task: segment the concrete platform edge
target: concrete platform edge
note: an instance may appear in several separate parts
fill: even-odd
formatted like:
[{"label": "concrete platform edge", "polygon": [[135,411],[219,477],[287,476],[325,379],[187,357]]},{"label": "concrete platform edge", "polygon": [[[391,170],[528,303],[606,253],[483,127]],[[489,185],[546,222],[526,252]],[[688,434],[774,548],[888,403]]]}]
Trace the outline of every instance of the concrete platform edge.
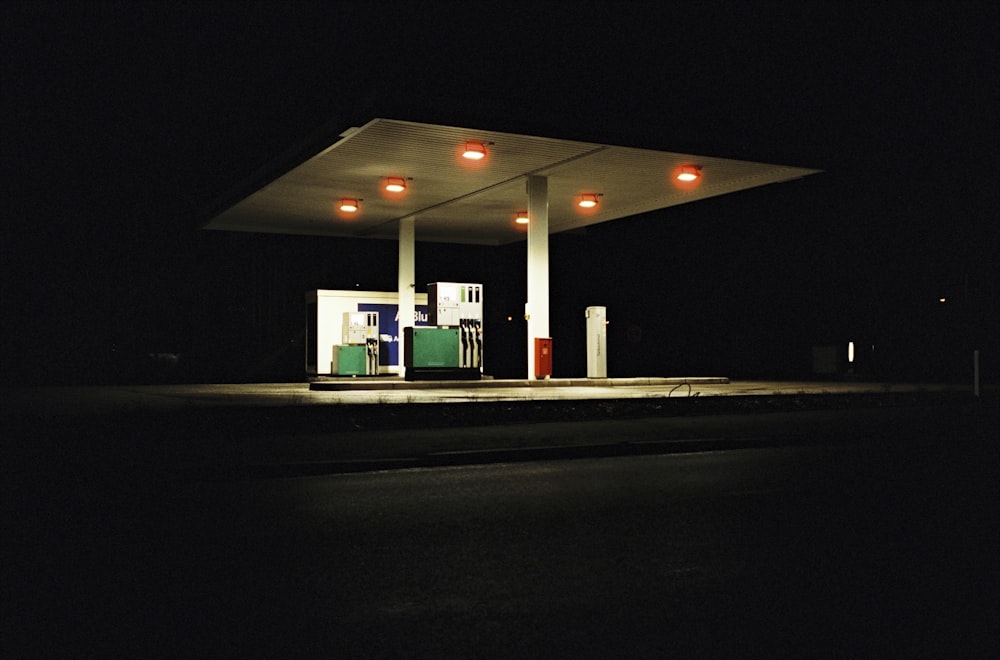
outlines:
[{"label": "concrete platform edge", "polygon": [[535,379],[487,379],[475,381],[452,381],[448,380],[426,381],[406,381],[397,377],[375,377],[368,379],[361,377],[324,377],[311,380],[308,389],[316,391],[389,390],[462,388],[469,389],[531,387],[620,387],[713,384],[727,384],[731,382],[728,377],[710,376],[708,377],[642,377],[620,378],[557,378]]}]

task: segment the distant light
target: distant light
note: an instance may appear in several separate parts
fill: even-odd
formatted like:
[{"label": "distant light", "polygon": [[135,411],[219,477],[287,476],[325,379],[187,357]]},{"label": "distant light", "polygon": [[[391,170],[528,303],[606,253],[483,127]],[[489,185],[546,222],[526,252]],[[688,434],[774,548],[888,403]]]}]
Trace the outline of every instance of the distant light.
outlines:
[{"label": "distant light", "polygon": [[515,223],[525,225],[529,223],[528,211],[524,210],[516,212],[515,219]]},{"label": "distant light", "polygon": [[944,297],[940,297],[938,300],[939,303],[944,303],[948,300]]},{"label": "distant light", "polygon": [[595,208],[598,204],[598,194],[582,194],[578,203],[578,205],[583,208]]},{"label": "distant light", "polygon": [[853,341],[849,341],[847,348],[847,358],[849,363],[853,363],[855,360],[855,345]]},{"label": "distant light", "polygon": [[342,198],[339,203],[339,209],[344,212],[351,213],[358,211],[359,207],[359,200],[355,198]]},{"label": "distant light", "polygon": [[386,180],[385,189],[390,192],[396,192],[394,193],[403,192],[406,188],[406,183],[405,179],[398,177],[391,177]]},{"label": "distant light", "polygon": [[676,177],[679,181],[690,182],[697,180],[700,176],[700,166],[692,165],[686,165],[681,167]]},{"label": "distant light", "polygon": [[486,148],[483,143],[470,141],[465,143],[463,154],[463,157],[470,160],[480,160],[484,158],[486,154]]}]

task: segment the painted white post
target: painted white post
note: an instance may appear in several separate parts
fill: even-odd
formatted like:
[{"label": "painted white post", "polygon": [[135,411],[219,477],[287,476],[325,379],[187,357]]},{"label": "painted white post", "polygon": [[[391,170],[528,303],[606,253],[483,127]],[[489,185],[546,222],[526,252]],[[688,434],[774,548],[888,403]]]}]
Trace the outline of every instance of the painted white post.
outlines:
[{"label": "painted white post", "polygon": [[397,324],[398,338],[398,365],[399,375],[405,377],[404,357],[405,353],[404,327],[410,327],[414,326],[415,308],[415,218],[411,216],[400,220],[399,227],[398,252],[398,320]]},{"label": "painted white post", "polygon": [[979,358],[980,352],[978,349],[973,351],[973,382],[974,396],[978,398],[980,395],[980,379]]},{"label": "painted white post", "polygon": [[534,378],[534,338],[549,338],[549,305],[548,198],[547,178],[542,176],[528,176],[526,185],[528,198],[527,265],[527,303],[525,309],[525,315],[527,319],[527,351],[528,379]]},{"label": "painted white post", "polygon": [[587,378],[607,378],[607,353],[606,349],[607,335],[607,312],[605,306],[588,306],[585,311],[586,322],[587,360]]}]

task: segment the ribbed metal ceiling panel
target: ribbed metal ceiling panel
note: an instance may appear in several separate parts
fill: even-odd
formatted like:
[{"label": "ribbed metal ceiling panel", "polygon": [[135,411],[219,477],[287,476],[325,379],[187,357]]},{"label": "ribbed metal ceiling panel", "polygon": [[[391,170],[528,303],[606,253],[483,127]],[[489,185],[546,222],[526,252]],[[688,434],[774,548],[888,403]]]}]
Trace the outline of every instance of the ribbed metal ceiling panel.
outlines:
[{"label": "ribbed metal ceiling panel", "polygon": [[[342,139],[218,215],[205,226],[210,229],[395,239],[399,218],[415,216],[418,240],[467,243],[500,244],[524,239],[525,231],[513,223],[514,212],[526,207],[525,176],[532,173],[549,177],[550,231],[563,231],[708,197],[808,175],[816,170],[463,128],[378,119],[346,132]],[[697,186],[680,187],[671,174],[685,163],[702,165],[702,177]],[[466,140],[487,144],[487,157],[475,163],[460,157]],[[599,207],[592,212],[581,212],[574,202],[583,193],[601,193]],[[407,191],[394,196],[381,189],[387,176],[407,179]],[[343,197],[362,199],[360,212],[349,215],[336,211],[336,202]]]}]

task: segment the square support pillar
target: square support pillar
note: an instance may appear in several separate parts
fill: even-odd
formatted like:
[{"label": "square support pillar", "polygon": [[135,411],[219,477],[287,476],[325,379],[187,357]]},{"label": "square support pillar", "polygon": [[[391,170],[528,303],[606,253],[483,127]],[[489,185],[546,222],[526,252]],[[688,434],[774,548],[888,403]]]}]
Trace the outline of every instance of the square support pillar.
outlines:
[{"label": "square support pillar", "polygon": [[405,367],[403,357],[405,353],[404,327],[413,327],[415,315],[415,218],[412,216],[403,218],[399,222],[398,259],[398,317],[397,321],[398,343],[398,369],[399,375],[405,377]]},{"label": "square support pillar", "polygon": [[535,374],[534,338],[550,338],[549,321],[549,265],[548,242],[549,234],[548,223],[548,198],[547,177],[539,176],[528,176],[526,186],[527,190],[529,223],[527,233],[527,302],[525,308],[525,314],[527,322],[527,371],[529,379]]}]

